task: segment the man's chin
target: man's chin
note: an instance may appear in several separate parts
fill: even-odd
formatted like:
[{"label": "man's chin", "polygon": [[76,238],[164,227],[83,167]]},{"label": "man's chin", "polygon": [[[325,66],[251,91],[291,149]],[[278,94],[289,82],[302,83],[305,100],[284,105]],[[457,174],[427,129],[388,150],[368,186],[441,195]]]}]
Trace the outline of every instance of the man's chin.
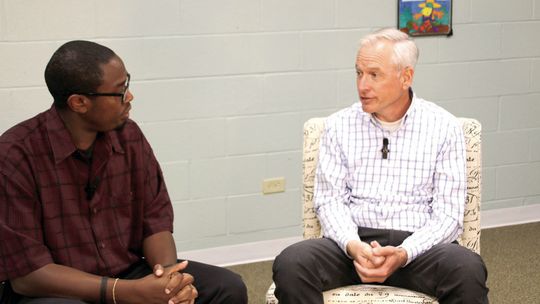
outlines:
[{"label": "man's chin", "polygon": [[372,113],[374,112],[373,108],[368,105],[370,104],[361,103],[362,109],[365,113],[373,114]]},{"label": "man's chin", "polygon": [[115,130],[119,131],[123,130],[123,129],[127,123],[127,119],[125,120],[118,126],[113,130]]}]

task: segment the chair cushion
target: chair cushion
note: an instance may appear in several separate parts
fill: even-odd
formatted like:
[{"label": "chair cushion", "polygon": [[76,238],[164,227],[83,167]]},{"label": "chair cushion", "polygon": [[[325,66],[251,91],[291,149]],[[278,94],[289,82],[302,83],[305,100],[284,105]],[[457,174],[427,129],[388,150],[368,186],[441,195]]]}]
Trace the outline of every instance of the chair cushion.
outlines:
[{"label": "chair cushion", "polygon": [[[418,304],[439,303],[436,299],[430,296],[421,293],[399,288],[387,286],[363,284],[355,285],[341,287],[323,292],[324,302],[326,304],[362,304],[378,304],[391,303]],[[272,284],[266,296],[266,304],[277,304],[278,302],[274,295],[275,284]]]}]

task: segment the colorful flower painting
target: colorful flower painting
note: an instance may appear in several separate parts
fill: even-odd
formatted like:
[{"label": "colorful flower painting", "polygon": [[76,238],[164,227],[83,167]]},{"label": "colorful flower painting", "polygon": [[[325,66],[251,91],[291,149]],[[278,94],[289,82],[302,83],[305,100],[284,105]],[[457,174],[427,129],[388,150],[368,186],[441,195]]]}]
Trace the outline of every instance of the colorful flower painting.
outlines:
[{"label": "colorful flower painting", "polygon": [[398,28],[402,31],[414,36],[429,35],[452,35],[452,30],[451,26],[452,0],[398,0],[398,6],[399,10],[398,15]]}]

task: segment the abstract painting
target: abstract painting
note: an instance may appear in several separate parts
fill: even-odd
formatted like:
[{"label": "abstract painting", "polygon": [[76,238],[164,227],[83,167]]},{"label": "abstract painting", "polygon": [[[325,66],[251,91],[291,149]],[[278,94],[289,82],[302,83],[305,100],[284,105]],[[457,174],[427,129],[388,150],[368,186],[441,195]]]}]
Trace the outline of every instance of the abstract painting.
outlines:
[{"label": "abstract painting", "polygon": [[452,0],[398,0],[398,28],[402,31],[412,36],[435,35],[452,35]]}]

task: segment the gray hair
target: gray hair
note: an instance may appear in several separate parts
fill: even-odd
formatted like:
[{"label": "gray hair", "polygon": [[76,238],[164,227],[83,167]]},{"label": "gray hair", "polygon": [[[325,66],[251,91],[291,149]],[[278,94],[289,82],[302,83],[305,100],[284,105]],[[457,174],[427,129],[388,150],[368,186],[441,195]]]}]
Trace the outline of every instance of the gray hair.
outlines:
[{"label": "gray hair", "polygon": [[378,42],[384,40],[389,41],[393,43],[393,54],[392,59],[397,68],[400,69],[407,67],[414,68],[417,62],[419,54],[419,51],[414,41],[405,33],[393,28],[383,28],[364,37],[360,42],[358,54],[362,48],[368,45],[374,45]]}]

